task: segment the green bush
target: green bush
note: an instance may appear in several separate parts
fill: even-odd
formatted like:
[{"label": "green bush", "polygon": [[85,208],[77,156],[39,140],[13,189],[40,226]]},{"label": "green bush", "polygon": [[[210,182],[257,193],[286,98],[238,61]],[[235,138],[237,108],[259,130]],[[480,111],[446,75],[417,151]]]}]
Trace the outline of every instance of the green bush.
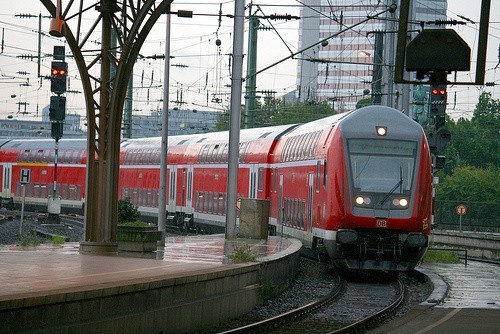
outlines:
[{"label": "green bush", "polygon": [[118,201],[118,221],[119,223],[130,222],[134,222],[139,218],[140,214],[136,207],[131,203],[130,198],[126,198]]}]

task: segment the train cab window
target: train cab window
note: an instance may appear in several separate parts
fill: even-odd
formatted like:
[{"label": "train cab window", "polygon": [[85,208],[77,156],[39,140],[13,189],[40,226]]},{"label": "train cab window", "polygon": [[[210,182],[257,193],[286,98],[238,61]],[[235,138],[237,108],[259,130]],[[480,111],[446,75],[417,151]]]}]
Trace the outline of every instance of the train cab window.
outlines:
[{"label": "train cab window", "polygon": [[391,192],[397,194],[404,193],[411,190],[416,156],[417,146],[417,142],[405,141],[379,140],[363,139],[350,139],[347,143],[348,147],[349,161],[351,173],[351,177],[354,187],[363,192],[377,192],[382,193]]}]

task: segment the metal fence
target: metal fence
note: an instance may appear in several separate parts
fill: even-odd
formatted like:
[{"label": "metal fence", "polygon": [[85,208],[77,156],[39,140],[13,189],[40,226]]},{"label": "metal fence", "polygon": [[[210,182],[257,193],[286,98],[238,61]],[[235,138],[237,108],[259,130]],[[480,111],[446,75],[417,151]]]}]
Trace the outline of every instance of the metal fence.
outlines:
[{"label": "metal fence", "polygon": [[462,230],[500,233],[500,203],[469,202],[449,201],[439,201],[435,201],[434,216],[434,228],[443,229],[456,230],[460,230],[460,216],[457,212],[457,207],[460,205],[465,205],[466,209],[466,213],[461,218],[461,224]]}]

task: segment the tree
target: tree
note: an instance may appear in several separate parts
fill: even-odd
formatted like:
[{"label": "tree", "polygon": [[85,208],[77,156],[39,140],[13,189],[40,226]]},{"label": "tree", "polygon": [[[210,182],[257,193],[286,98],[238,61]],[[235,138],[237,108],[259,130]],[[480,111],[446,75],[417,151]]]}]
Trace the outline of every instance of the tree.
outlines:
[{"label": "tree", "polygon": [[500,112],[500,101],[491,99],[491,94],[487,92],[482,92],[471,119],[460,118],[455,122],[447,117],[446,128],[451,132],[451,139],[449,144],[445,147],[444,152],[447,162],[445,173],[449,176],[455,167],[468,165],[486,169],[489,166],[500,167],[500,149],[499,145],[500,141],[500,120],[499,116]]},{"label": "tree", "polygon": [[464,204],[468,207],[466,220],[474,224],[493,226],[500,227],[500,185],[499,168],[491,166],[485,169],[470,166],[456,167],[451,175],[443,177],[436,190],[436,217],[439,222],[445,222],[454,221],[456,217],[455,207],[459,204]]},{"label": "tree", "polygon": [[[305,123],[332,115],[335,113],[333,109],[327,102],[315,103],[285,103],[282,99],[266,98],[263,104],[258,103],[254,114],[255,127],[261,127],[279,125],[301,123]],[[229,130],[229,111],[218,115],[217,121],[214,127],[214,131],[222,131]],[[241,123],[241,128],[245,123],[245,115],[242,108]]]},{"label": "tree", "polygon": [[372,105],[372,102],[370,97],[366,98],[364,98],[359,100],[356,104],[356,109],[357,109],[370,105]]}]

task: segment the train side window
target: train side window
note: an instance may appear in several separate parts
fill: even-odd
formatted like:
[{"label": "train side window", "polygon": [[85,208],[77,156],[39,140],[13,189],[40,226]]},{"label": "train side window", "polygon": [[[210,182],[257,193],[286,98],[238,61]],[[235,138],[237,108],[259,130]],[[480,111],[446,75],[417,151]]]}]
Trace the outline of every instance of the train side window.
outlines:
[{"label": "train side window", "polygon": [[229,147],[227,143],[225,144],[224,145],[222,155],[222,161],[220,162],[227,163],[228,159],[228,147]]},{"label": "train side window", "polygon": [[45,151],[41,150],[38,150],[35,158],[35,162],[41,162],[43,156],[43,152]]},{"label": "train side window", "polygon": [[204,192],[204,212],[209,212],[209,199],[208,192]]},{"label": "train side window", "polygon": [[73,158],[72,159],[73,155],[73,150],[69,150],[71,151],[67,151],[66,154],[65,158],[66,162],[67,163],[71,163]]},{"label": "train side window", "polygon": [[326,188],[327,182],[327,161],[325,158],[324,162],[323,171],[323,187]]},{"label": "train side window", "polygon": [[314,134],[315,133],[308,133],[306,136],[305,152],[306,158],[312,158],[311,153],[311,148],[313,140]]},{"label": "train side window", "polygon": [[299,149],[300,149],[299,145],[299,141],[300,137],[299,136],[295,136],[297,137],[294,137],[293,142],[292,160],[297,161],[295,160],[299,160]]},{"label": "train side window", "polygon": [[42,198],[46,198],[48,197],[47,192],[47,185],[45,184],[41,184],[40,189],[40,197]]},{"label": "train side window", "polygon": [[82,164],[83,162],[83,158],[85,154],[85,150],[83,148],[80,152],[77,162],[78,164]]},{"label": "train side window", "polygon": [[75,185],[69,185],[69,199],[72,200],[76,200],[76,189]]},{"label": "train side window", "polygon": [[303,151],[303,143],[304,135],[299,135],[297,139],[297,160],[302,160],[304,156]]},{"label": "train side window", "polygon": [[321,165],[321,162],[319,161],[317,161],[316,178],[316,182],[315,180],[316,186],[316,192],[319,192],[320,188],[319,184],[320,184]]},{"label": "train side window", "polygon": [[72,157],[70,162],[71,164],[75,164],[77,163],[77,159],[78,157],[79,151],[72,151]]},{"label": "train side window", "polygon": [[262,192],[264,189],[264,179],[265,175],[264,173],[264,169],[263,167],[259,167],[258,172],[258,191]]},{"label": "train side window", "polygon": [[146,206],[151,207],[152,205],[153,200],[152,197],[152,193],[151,189],[147,189],[147,201]]},{"label": "train side window", "polygon": [[20,162],[27,162],[29,157],[30,151],[31,150],[24,150],[24,151],[20,157]]}]

